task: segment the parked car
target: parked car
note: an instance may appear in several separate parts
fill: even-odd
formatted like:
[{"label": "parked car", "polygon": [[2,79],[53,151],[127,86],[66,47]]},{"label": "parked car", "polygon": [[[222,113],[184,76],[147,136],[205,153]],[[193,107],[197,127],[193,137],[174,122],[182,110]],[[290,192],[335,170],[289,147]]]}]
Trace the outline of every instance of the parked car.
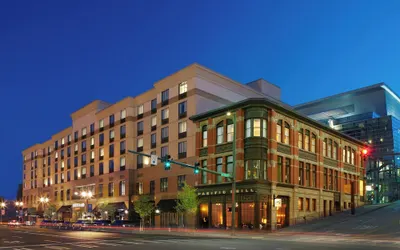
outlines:
[{"label": "parked car", "polygon": [[72,229],[75,230],[84,230],[84,229],[92,226],[95,224],[91,221],[87,220],[79,220],[74,223],[72,223]]},{"label": "parked car", "polygon": [[16,227],[22,225],[19,221],[15,220],[11,220],[13,221],[8,222],[8,226],[11,227]]}]

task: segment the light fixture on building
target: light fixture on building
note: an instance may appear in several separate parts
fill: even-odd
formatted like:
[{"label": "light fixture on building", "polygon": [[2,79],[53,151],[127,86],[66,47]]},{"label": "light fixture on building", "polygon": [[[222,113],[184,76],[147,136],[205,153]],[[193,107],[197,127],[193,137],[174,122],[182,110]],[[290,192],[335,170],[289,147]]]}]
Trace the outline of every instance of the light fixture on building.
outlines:
[{"label": "light fixture on building", "polygon": [[149,164],[149,157],[144,157],[144,164],[147,165]]},{"label": "light fixture on building", "polygon": [[156,209],[155,212],[156,214],[160,214],[160,210],[158,209]]},{"label": "light fixture on building", "polygon": [[383,142],[385,140],[382,138],[380,138],[380,141]]},{"label": "light fixture on building", "polygon": [[372,140],[370,138],[368,141],[369,144],[372,144]]}]

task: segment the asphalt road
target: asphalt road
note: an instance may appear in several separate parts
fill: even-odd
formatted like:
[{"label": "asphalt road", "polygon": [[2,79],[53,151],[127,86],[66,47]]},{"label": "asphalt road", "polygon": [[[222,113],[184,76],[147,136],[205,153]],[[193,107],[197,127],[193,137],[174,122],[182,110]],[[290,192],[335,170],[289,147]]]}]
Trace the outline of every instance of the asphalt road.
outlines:
[{"label": "asphalt road", "polygon": [[6,249],[23,250],[53,249],[57,250],[80,249],[113,249],[117,250],[132,249],[142,250],[153,249],[180,250],[178,249],[202,250],[206,249],[259,250],[324,249],[377,249],[400,249],[400,244],[392,242],[362,242],[349,239],[345,241],[340,241],[334,237],[329,238],[323,237],[314,237],[308,238],[304,236],[300,237],[291,236],[283,237],[271,237],[260,239],[241,239],[200,237],[187,237],[137,234],[133,235],[124,235],[116,233],[91,232],[69,231],[62,231],[34,228],[14,228],[0,227],[0,250]]},{"label": "asphalt road", "polygon": [[323,220],[307,225],[302,225],[290,228],[289,228],[284,232],[319,233],[324,233],[327,235],[355,236],[367,239],[375,238],[376,239],[395,239],[400,240],[400,202],[396,202],[390,205],[363,215],[350,217],[343,221],[339,216],[336,221],[331,219],[328,224]]}]

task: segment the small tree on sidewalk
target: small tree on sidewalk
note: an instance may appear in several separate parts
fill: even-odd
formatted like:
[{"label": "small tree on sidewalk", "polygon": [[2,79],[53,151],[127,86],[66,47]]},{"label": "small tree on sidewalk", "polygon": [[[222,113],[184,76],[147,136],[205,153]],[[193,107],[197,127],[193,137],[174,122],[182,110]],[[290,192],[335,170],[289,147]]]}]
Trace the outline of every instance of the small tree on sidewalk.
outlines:
[{"label": "small tree on sidewalk", "polygon": [[52,220],[56,219],[56,206],[54,204],[50,204],[45,210],[44,213],[44,217],[47,219],[52,219]]},{"label": "small tree on sidewalk", "polygon": [[199,202],[196,189],[192,187],[185,182],[180,192],[178,192],[178,200],[176,208],[176,210],[182,214],[182,224],[183,222],[183,217],[184,213],[187,216],[192,216],[196,215],[197,209],[198,211]]},{"label": "small tree on sidewalk", "polygon": [[152,201],[148,195],[141,195],[134,203],[134,209],[136,213],[138,213],[141,219],[141,221],[140,230],[143,231],[144,229],[144,224],[146,217],[150,216],[152,213],[154,209],[154,205]]}]

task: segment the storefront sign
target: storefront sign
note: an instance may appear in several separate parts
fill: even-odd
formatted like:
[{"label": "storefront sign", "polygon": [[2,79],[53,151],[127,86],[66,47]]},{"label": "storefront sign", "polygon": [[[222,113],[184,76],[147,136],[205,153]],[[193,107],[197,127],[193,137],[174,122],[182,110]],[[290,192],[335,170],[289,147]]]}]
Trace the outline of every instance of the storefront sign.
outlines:
[{"label": "storefront sign", "polygon": [[85,204],[83,203],[76,203],[71,206],[74,208],[81,208],[85,207]]},{"label": "storefront sign", "polygon": [[278,198],[276,198],[275,201],[275,207],[280,208],[282,205],[282,199]]},{"label": "storefront sign", "polygon": [[[202,192],[198,192],[198,196],[202,196],[219,195],[232,194],[232,190],[219,190],[217,191],[212,191]],[[237,189],[236,192],[237,194],[246,193],[255,193],[256,191],[257,190],[251,188],[249,189]]]},{"label": "storefront sign", "polygon": [[366,187],[366,191],[372,191],[373,190],[371,185],[367,185]]}]

